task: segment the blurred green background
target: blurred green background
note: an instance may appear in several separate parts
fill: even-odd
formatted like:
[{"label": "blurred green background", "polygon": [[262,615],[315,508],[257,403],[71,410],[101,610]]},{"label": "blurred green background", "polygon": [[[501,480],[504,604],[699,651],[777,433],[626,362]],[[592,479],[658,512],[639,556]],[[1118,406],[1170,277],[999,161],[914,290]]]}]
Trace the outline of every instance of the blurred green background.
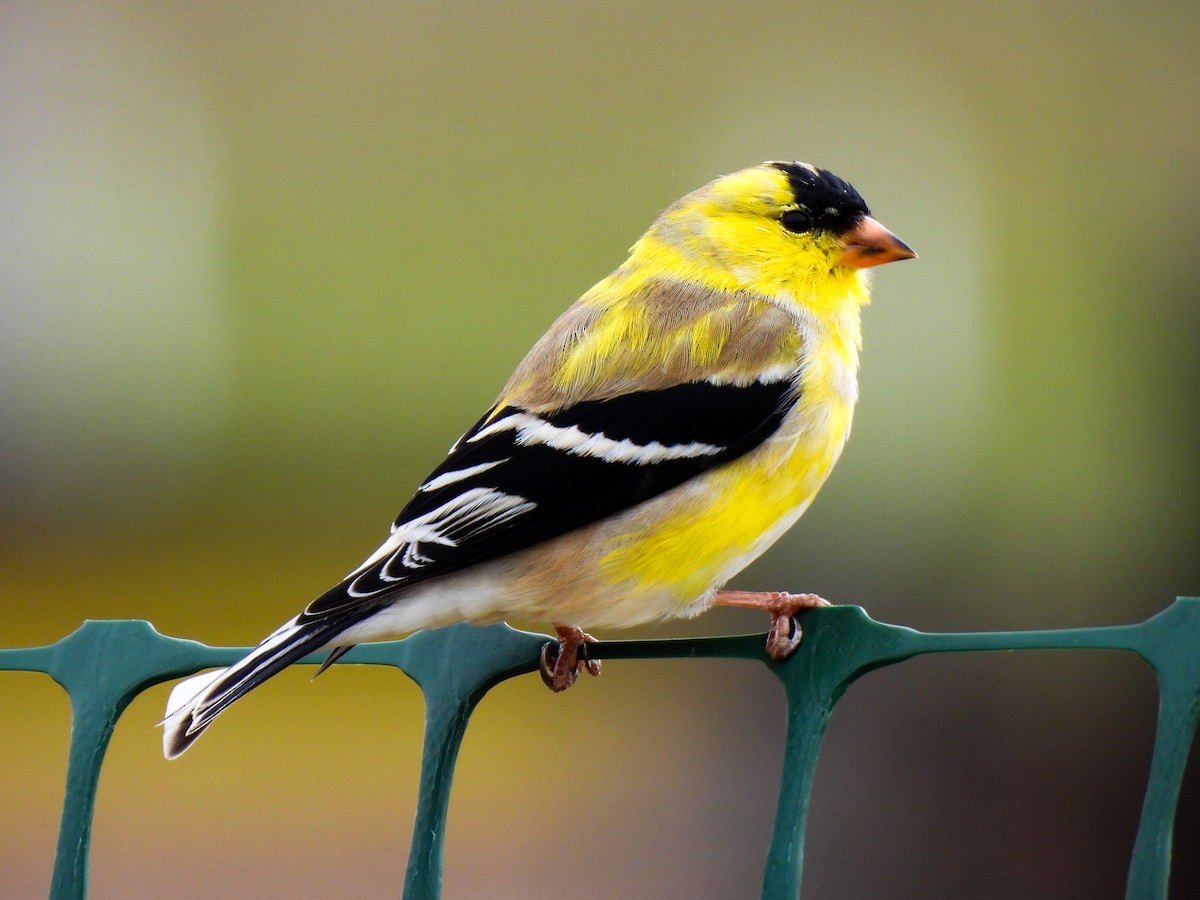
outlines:
[{"label": "blurred green background", "polygon": [[[734,587],[810,591],[865,606],[877,618],[932,630],[1053,627],[1135,621],[1200,588],[1200,273],[1200,14],[1193,2],[667,3],[64,4],[2,0],[0,21],[0,646],[53,642],[88,617],[147,617],[163,632],[221,644],[252,644],[372,551],[411,490],[493,397],[524,351],[563,307],[613,267],[662,207],[716,175],[772,158],[809,160],[847,177],[922,259],[878,271],[866,331],[857,428],[834,478],[804,520]],[[1102,654],[1028,654],[919,660],[860,681],[835,715],[819,769],[810,829],[806,897],[1120,897],[1149,755],[1155,696],[1152,676],[1134,659]],[[751,897],[757,890],[781,764],[782,694],[770,675],[753,664],[610,663],[603,678],[554,697],[529,677],[489,695],[467,737],[449,821],[446,897]],[[156,729],[168,688],[149,690],[122,718],[100,788],[92,880],[94,898],[396,896],[404,869],[419,747],[419,694],[399,674],[342,668],[316,682],[290,671],[240,705],[183,760],[164,762]],[[0,680],[5,737],[0,895],[45,896],[65,766],[67,701],[47,678],[8,674]],[[1177,841],[1176,893],[1199,892],[1200,786],[1188,783]],[[763,630],[762,617],[728,610],[639,635]]]}]

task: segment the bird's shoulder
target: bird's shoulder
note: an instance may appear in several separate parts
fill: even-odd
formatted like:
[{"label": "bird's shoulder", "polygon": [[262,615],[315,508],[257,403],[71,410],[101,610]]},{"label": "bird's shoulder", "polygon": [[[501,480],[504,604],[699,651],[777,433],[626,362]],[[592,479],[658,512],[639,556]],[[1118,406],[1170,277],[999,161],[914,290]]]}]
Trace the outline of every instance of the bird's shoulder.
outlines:
[{"label": "bird's shoulder", "polygon": [[764,297],[740,291],[729,291],[682,279],[623,277],[619,270],[583,297],[562,314],[522,360],[498,398],[496,408],[517,407],[537,412],[559,410],[581,402],[608,399],[625,394],[657,391],[701,381],[747,384],[763,379],[774,380],[795,367],[804,346],[803,330],[792,312]]}]

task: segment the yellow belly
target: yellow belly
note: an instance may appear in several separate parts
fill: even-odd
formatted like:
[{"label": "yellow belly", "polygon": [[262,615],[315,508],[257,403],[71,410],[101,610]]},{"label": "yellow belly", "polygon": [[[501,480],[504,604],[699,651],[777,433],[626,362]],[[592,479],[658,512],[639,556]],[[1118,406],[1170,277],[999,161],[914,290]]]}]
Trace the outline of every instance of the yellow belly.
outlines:
[{"label": "yellow belly", "polygon": [[647,505],[645,523],[613,539],[600,561],[604,579],[618,592],[635,595],[668,593],[675,604],[685,605],[706,600],[708,595],[761,554],[804,512],[834,465],[850,428],[850,406],[841,403],[823,408],[819,425],[786,422],[779,436],[752,453],[697,480],[662,505],[670,510],[656,514],[654,501]]}]

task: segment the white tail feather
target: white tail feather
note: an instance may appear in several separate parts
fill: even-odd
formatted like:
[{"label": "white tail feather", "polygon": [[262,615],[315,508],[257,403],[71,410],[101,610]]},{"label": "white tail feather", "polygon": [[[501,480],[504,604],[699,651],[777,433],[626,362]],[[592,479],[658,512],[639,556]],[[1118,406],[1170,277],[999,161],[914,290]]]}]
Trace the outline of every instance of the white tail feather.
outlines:
[{"label": "white tail feather", "polygon": [[163,740],[164,755],[169,759],[175,758],[187,747],[180,748],[181,740],[185,737],[192,720],[192,712],[207,690],[228,669],[218,669],[187,678],[175,685],[169,696],[166,707],[166,716],[159,724],[164,727]]},{"label": "white tail feather", "polygon": [[169,759],[175,758],[184,752],[222,711],[242,696],[287,666],[308,654],[328,648],[339,633],[359,620],[361,615],[302,620],[298,617],[283,625],[246,656],[229,668],[212,671],[186,679],[174,688],[168,700],[163,737],[164,755]]}]

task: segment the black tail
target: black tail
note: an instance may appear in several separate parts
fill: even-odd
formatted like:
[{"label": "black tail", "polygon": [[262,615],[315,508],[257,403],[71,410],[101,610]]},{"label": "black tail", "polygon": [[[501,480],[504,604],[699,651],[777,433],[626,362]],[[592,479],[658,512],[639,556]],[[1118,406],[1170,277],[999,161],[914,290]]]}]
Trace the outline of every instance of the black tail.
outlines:
[{"label": "black tail", "polygon": [[[310,619],[301,615],[282,626],[245,657],[227,669],[201,675],[181,683],[172,694],[164,724],[163,746],[165,756],[170,760],[183,753],[222,711],[237,700],[294,662],[325,647],[341,633],[365,617],[361,614],[351,617],[344,615]],[[349,648],[336,648],[330,662]],[[181,692],[185,693],[182,702],[176,703],[176,695]],[[194,695],[187,697],[187,686],[193,687]]]}]

